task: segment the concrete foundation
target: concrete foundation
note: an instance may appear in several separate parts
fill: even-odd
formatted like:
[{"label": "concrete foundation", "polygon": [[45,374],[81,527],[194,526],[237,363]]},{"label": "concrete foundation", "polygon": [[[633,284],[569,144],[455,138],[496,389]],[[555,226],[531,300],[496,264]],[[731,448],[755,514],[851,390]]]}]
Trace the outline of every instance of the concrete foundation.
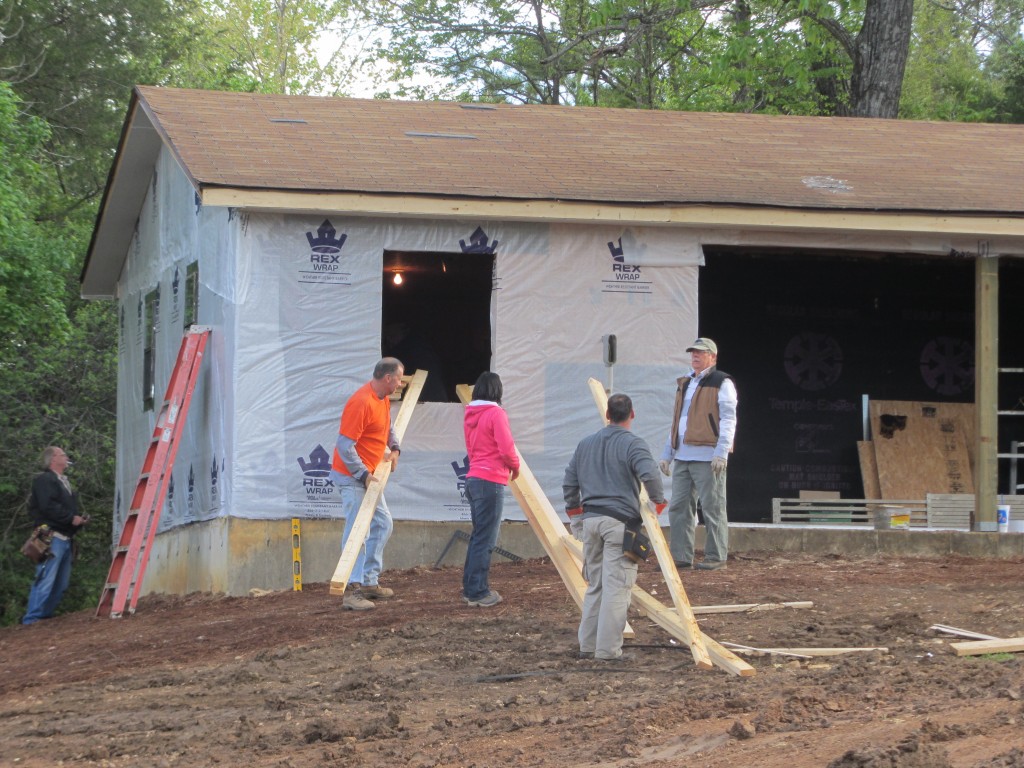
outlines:
[{"label": "concrete foundation", "polygon": [[[293,578],[291,521],[221,518],[174,529],[156,536],[143,585],[143,593],[185,594],[196,591],[243,595],[253,588],[279,590],[292,588]],[[763,551],[783,553],[814,553],[859,556],[885,555],[919,557],[954,555],[977,558],[1024,559],[1024,533],[985,533],[915,529],[892,531],[856,526],[805,526],[758,524],[730,524],[730,552]],[[397,521],[385,553],[385,568],[398,569],[434,565],[451,542],[441,565],[462,566],[467,542],[453,537],[458,530],[470,532],[470,524]],[[301,525],[301,570],[304,584],[330,581],[339,560],[343,520],[302,520]],[[497,547],[523,558],[544,557],[544,549],[527,522],[504,522]],[[702,548],[704,527],[697,527],[697,547]],[[505,560],[502,555],[495,554],[495,563]]]}]

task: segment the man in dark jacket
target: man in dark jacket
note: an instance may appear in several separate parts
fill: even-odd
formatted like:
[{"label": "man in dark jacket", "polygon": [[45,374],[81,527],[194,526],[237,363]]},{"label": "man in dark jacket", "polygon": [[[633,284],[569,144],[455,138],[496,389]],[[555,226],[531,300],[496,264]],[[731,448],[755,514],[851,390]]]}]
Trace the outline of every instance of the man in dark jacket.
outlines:
[{"label": "man in dark jacket", "polygon": [[52,617],[70,582],[72,562],[72,539],[79,529],[87,523],[88,517],[79,514],[77,493],[73,492],[64,473],[70,462],[66,453],[60,447],[50,446],[44,449],[41,462],[43,471],[34,478],[28,504],[28,510],[35,526],[47,526],[47,535],[52,537],[49,555],[36,566],[35,578],[29,595],[27,610],[21,623],[32,624],[39,620]]}]

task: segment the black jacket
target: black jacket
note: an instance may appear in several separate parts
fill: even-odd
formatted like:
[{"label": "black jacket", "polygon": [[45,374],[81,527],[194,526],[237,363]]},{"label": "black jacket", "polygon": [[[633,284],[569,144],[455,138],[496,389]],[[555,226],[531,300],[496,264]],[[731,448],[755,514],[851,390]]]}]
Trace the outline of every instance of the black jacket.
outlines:
[{"label": "black jacket", "polygon": [[47,470],[42,472],[33,479],[28,505],[28,511],[35,525],[47,524],[53,530],[68,536],[73,536],[79,529],[71,522],[78,513],[78,495],[68,491],[55,472]]}]

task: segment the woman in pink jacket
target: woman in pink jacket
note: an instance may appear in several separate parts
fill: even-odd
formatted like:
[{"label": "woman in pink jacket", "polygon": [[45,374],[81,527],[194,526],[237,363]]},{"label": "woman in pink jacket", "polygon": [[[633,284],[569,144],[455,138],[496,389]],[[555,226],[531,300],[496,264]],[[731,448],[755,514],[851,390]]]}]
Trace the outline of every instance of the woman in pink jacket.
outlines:
[{"label": "woman in pink jacket", "polygon": [[498,592],[489,588],[488,575],[492,552],[496,545],[501,521],[505,488],[510,480],[517,479],[519,472],[519,461],[506,413],[500,405],[503,391],[501,380],[495,372],[484,372],[479,376],[472,393],[472,399],[465,411],[464,430],[469,466],[466,483],[466,494],[471,506],[472,531],[466,557],[463,580],[463,599],[469,606],[486,607],[497,605],[502,599]]}]

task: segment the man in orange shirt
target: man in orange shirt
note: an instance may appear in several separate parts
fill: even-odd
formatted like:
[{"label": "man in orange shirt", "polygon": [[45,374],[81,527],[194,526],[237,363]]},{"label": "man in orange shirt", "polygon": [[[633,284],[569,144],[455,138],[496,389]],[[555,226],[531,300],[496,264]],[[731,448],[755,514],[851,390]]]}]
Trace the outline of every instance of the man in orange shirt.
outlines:
[{"label": "man in orange shirt", "polygon": [[[400,447],[391,423],[390,410],[390,397],[401,385],[405,367],[397,358],[389,357],[381,359],[375,366],[372,379],[349,398],[344,407],[332,460],[331,477],[341,496],[342,510],[346,520],[342,543],[344,549],[366,490],[376,479],[373,474],[387,452],[393,470],[397,468]],[[375,607],[371,601],[393,597],[393,590],[379,585],[378,580],[382,567],[382,553],[393,529],[393,521],[382,494],[376,506],[365,542],[355,562],[343,600],[343,608],[349,610],[369,610]]]}]

